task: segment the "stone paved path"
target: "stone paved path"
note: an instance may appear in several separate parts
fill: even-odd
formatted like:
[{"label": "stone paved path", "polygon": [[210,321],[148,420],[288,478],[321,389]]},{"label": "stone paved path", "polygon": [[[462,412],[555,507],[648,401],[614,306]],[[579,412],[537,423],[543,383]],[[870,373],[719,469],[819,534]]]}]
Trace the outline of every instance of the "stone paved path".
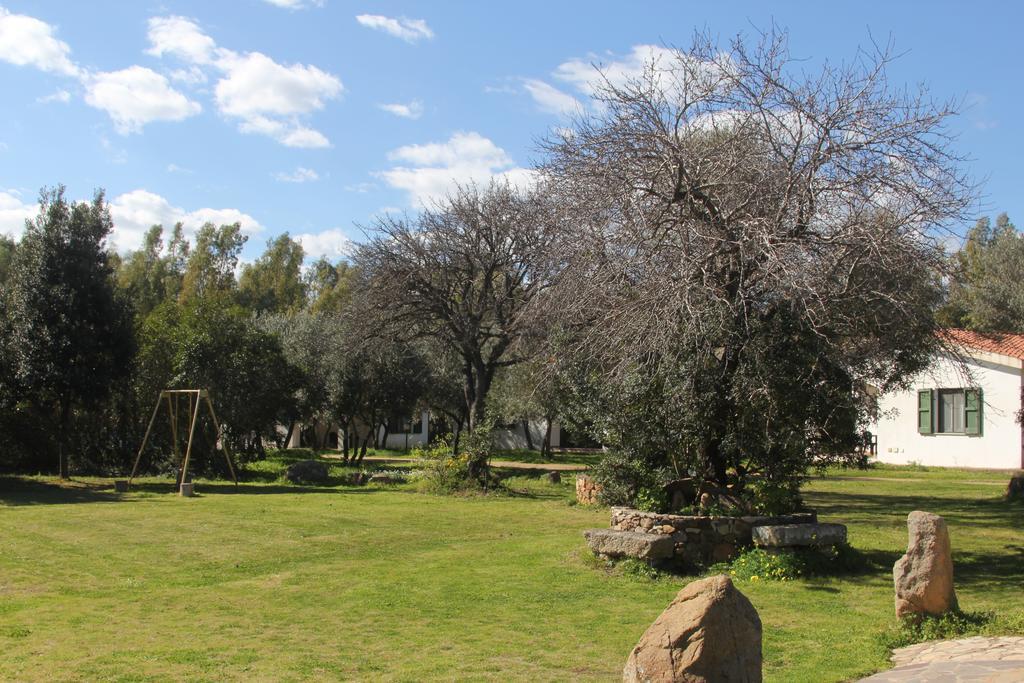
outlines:
[{"label": "stone paved path", "polygon": [[1019,683],[1024,681],[1024,637],[973,637],[951,641],[933,641],[894,650],[891,659],[895,665],[894,669],[863,679],[862,683],[907,683],[911,682],[932,683]]}]

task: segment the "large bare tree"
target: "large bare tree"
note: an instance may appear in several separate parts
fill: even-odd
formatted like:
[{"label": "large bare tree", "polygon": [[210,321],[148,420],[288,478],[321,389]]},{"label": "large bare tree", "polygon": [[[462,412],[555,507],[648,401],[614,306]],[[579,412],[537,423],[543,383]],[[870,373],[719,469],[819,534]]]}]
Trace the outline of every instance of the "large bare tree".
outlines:
[{"label": "large bare tree", "polygon": [[362,280],[361,298],[373,310],[373,318],[383,322],[383,333],[435,338],[458,353],[462,367],[466,425],[470,432],[484,416],[487,396],[497,369],[522,361],[522,338],[530,331],[529,314],[531,302],[550,285],[553,270],[546,245],[550,237],[551,214],[538,192],[518,190],[506,184],[495,183],[484,189],[461,187],[443,201],[413,217],[387,217],[377,220],[373,237],[360,247],[354,259]]},{"label": "large bare tree", "polygon": [[627,389],[634,385],[637,397],[661,396],[672,409],[647,411],[664,435],[648,455],[684,465],[722,483],[757,471],[769,477],[791,478],[817,456],[849,453],[871,404],[864,387],[890,388],[921,368],[938,343],[934,318],[945,237],[962,220],[974,194],[945,126],[955,104],[933,102],[926,92],[893,87],[885,78],[891,52],[876,48],[843,65],[826,64],[817,69],[792,62],[784,33],[771,31],[752,44],[739,37],[725,46],[698,34],[688,49],[661,48],[638,76],[597,72],[595,105],[568,130],[546,143],[550,158],[542,170],[573,217],[559,241],[562,259],[569,264],[555,302],[564,317],[588,330],[578,348],[610,379],[601,410],[640,414]]}]

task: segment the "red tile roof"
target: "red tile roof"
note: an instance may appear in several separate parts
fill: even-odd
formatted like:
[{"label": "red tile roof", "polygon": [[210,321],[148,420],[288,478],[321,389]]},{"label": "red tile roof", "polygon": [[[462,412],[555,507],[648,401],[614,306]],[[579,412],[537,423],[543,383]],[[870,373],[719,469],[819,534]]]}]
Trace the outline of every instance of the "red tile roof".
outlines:
[{"label": "red tile roof", "polygon": [[1004,333],[981,333],[963,329],[950,328],[943,331],[944,336],[951,341],[964,347],[990,352],[1024,360],[1024,334]]}]

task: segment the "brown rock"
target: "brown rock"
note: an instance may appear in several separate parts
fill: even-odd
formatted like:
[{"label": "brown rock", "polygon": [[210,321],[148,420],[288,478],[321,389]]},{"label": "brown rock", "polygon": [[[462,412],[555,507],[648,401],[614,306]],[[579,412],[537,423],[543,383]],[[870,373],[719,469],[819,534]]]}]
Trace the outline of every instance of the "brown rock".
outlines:
[{"label": "brown rock", "polygon": [[908,551],[894,565],[893,572],[895,591],[895,609],[897,618],[909,617],[919,619],[924,615],[940,615],[958,607],[953,582],[953,567],[949,537],[946,525],[942,517],[931,513],[915,511],[909,514],[907,522],[909,536]]},{"label": "brown rock", "polygon": [[1024,501],[1024,472],[1013,475],[1008,485],[1006,496],[1009,501],[1017,500]]},{"label": "brown rock", "polygon": [[758,614],[748,599],[736,589],[727,576],[719,575],[690,583],[678,593],[675,599],[644,634],[631,653],[623,673],[623,681],[629,683],[716,683],[724,681],[740,683],[759,683],[762,679],[762,627]]},{"label": "brown rock", "polygon": [[576,494],[578,504],[593,505],[598,503],[598,495],[601,490],[601,486],[595,482],[592,478],[586,475],[577,475],[576,480]]}]

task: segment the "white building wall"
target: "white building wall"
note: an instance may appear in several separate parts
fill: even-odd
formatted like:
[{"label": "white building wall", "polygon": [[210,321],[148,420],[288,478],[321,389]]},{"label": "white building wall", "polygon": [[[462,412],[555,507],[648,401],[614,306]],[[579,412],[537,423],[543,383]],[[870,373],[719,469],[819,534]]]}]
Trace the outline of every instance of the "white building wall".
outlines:
[{"label": "white building wall", "polygon": [[[493,429],[492,436],[497,449],[524,449],[529,447],[523,425],[520,421],[512,429]],[[546,420],[530,420],[528,424],[530,435],[534,449],[540,450],[545,435],[546,427]],[[560,448],[560,426],[556,420],[552,423],[551,434],[551,448]]]},{"label": "white building wall", "polygon": [[[401,432],[388,434],[385,445],[386,449],[401,450],[410,449],[416,446],[427,444],[430,438],[429,431],[429,411],[422,411],[420,415],[421,425],[419,433],[407,433]],[[379,432],[383,434],[383,427]]]},{"label": "white building wall", "polygon": [[[1021,360],[1005,356],[979,352],[969,363],[972,377],[966,379],[949,358],[938,358],[930,370],[918,377],[910,390],[890,393],[880,397],[880,416],[872,430],[877,436],[877,460],[893,464],[915,463],[930,466],[1011,469],[1022,468],[1022,429],[1017,420],[1017,411],[1021,408],[1022,388]],[[974,435],[933,433],[927,436],[918,432],[918,390],[933,389],[968,388],[978,387],[982,388],[983,406],[982,434]]]}]

